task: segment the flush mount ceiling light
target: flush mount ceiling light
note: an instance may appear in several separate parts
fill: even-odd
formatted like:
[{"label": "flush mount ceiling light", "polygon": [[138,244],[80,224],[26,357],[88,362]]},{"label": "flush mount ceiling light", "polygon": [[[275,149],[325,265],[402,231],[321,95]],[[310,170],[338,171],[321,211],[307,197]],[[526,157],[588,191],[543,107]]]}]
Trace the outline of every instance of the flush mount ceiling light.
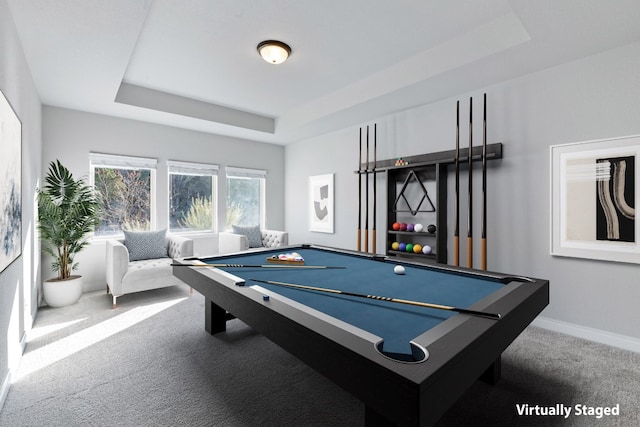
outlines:
[{"label": "flush mount ceiling light", "polygon": [[282,42],[274,40],[268,40],[262,42],[258,44],[257,49],[262,58],[267,62],[274,64],[279,64],[285,61],[291,53],[291,48],[286,44]]}]

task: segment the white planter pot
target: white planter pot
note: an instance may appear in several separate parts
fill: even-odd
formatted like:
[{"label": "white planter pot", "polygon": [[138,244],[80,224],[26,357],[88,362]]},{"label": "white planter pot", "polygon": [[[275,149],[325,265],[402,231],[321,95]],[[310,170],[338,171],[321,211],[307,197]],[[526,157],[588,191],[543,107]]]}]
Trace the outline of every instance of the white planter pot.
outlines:
[{"label": "white planter pot", "polygon": [[81,276],[72,276],[67,280],[49,279],[43,283],[43,288],[44,298],[48,305],[52,307],[61,307],[74,304],[78,301],[82,294],[83,289]]}]

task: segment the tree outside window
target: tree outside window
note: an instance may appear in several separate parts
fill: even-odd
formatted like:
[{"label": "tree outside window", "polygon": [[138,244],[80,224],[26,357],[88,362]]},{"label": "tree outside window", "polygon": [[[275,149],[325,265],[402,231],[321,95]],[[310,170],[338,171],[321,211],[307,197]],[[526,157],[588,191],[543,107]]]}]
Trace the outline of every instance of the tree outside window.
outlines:
[{"label": "tree outside window", "polygon": [[214,207],[217,171],[217,166],[194,164],[170,161],[169,166],[169,228],[171,232],[208,231],[215,231],[215,212]]},{"label": "tree outside window", "polygon": [[227,168],[227,214],[226,223],[229,228],[233,225],[242,226],[252,226],[259,225],[264,226],[264,192],[266,171],[262,171],[236,168]]},{"label": "tree outside window", "polygon": [[100,220],[94,231],[94,236],[109,236],[121,234],[123,229],[143,231],[151,229],[154,222],[152,204],[154,195],[155,177],[155,160],[131,158],[120,156],[103,155],[91,153],[91,177],[100,206]]}]

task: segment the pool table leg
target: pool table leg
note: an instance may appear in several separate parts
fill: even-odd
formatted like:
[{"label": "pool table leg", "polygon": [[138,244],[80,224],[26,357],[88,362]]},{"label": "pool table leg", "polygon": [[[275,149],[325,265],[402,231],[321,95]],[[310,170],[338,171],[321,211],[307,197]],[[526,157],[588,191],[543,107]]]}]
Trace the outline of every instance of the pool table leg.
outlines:
[{"label": "pool table leg", "polygon": [[205,299],[205,330],[210,334],[214,334],[226,331],[226,322],[228,318],[226,310],[220,307],[212,301],[208,299]]},{"label": "pool table leg", "polygon": [[365,427],[393,427],[397,425],[393,423],[384,417],[378,413],[372,408],[366,405],[365,406]]},{"label": "pool table leg", "polygon": [[493,386],[497,384],[501,377],[501,355],[499,355],[495,361],[489,366],[485,372],[481,375],[480,380]]}]

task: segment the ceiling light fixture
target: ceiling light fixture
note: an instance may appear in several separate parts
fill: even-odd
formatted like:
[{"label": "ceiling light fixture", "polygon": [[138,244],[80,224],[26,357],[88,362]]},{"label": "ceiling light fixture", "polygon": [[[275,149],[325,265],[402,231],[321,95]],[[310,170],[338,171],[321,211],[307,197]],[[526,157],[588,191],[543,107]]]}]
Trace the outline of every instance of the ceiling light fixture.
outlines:
[{"label": "ceiling light fixture", "polygon": [[258,44],[257,49],[262,58],[267,62],[274,64],[279,64],[285,61],[291,53],[291,48],[286,44],[282,42],[274,40],[267,40]]}]

